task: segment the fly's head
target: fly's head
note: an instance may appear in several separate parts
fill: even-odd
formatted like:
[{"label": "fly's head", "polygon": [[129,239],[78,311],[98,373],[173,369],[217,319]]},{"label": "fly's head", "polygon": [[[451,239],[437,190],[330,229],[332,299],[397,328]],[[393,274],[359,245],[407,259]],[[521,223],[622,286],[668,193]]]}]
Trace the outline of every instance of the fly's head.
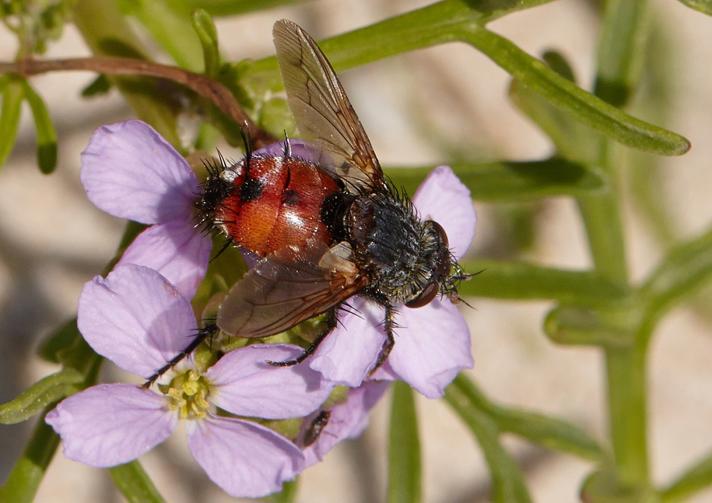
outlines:
[{"label": "fly's head", "polygon": [[417,308],[429,304],[438,294],[448,298],[454,303],[460,300],[457,289],[460,281],[466,279],[470,276],[465,273],[449,249],[447,234],[441,225],[432,220],[428,220],[423,223],[423,231],[420,242],[422,252],[419,259],[418,290],[413,297],[406,302],[406,307]]}]

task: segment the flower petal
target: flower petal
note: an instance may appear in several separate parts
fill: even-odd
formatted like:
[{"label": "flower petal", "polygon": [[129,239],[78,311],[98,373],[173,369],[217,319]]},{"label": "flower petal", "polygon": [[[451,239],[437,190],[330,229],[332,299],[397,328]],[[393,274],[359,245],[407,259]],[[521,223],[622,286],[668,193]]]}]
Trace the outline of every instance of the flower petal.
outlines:
[{"label": "flower petal", "polygon": [[212,244],[210,239],[196,231],[189,220],[176,220],[171,222],[152,226],[141,232],[126,250],[120,260],[118,264],[134,264],[148,267],[160,273],[187,299],[192,299],[199,285],[206,273]]},{"label": "flower petal", "polygon": [[149,376],[187,346],[197,327],[190,303],[164,278],[157,272],[145,267],[128,264],[119,266],[105,278],[98,276],[86,284],[79,299],[78,316],[78,327],[83,336],[95,351],[111,360],[125,370],[144,377]]},{"label": "flower petal", "polygon": [[[291,152],[291,156],[317,164],[328,163],[328,158],[326,154],[316,146],[303,140],[289,138],[289,147]],[[274,156],[283,156],[285,149],[285,145],[283,141],[273,143],[255,151],[254,154],[258,155],[262,154]]]},{"label": "flower petal", "polygon": [[471,198],[469,189],[462,183],[448,166],[439,166],[433,170],[420,186],[413,197],[413,202],[422,218],[435,220],[445,229],[449,242],[449,246],[456,258],[460,258],[465,254],[471,243],[475,233],[476,213]]},{"label": "flower petal", "polygon": [[189,447],[193,455],[212,481],[234,497],[261,497],[279,490],[283,482],[294,477],[302,467],[303,457],[300,450],[290,441],[269,429],[253,423],[231,418],[209,417],[195,423],[195,427],[189,435]]},{"label": "flower petal", "polygon": [[293,359],[301,354],[302,349],[294,345],[253,345],[232,351],[224,356],[205,373],[217,390],[217,394],[209,399],[218,406],[237,415],[270,419],[282,419],[305,416],[319,407],[328,397],[333,386],[323,381],[319,373],[311,369],[304,363],[290,367],[277,367],[269,365],[266,361],[283,361]]},{"label": "flower petal", "polygon": [[[369,413],[388,388],[389,383],[384,382],[370,381],[365,383],[360,387],[349,391],[346,401],[333,407],[330,411],[328,421],[315,441],[310,445],[306,446],[303,450],[306,459],[305,468],[318,462],[338,443],[347,438],[353,438],[361,434],[367,425]],[[307,418],[304,423],[308,427],[314,416]]]},{"label": "flower petal", "polygon": [[192,202],[198,192],[199,186],[197,178],[183,157],[149,125],[136,119],[99,127],[81,156],[81,169],[80,178],[89,198],[96,206],[112,215],[148,224],[165,222],[176,219],[191,219]]},{"label": "flower petal", "polygon": [[90,388],[65,399],[53,410],[48,413],[45,419],[62,438],[64,454],[67,458],[97,467],[107,467],[125,463],[137,458],[166,439],[176,426],[177,416],[166,408],[165,399],[157,394],[133,385],[125,384],[102,384]]},{"label": "flower petal", "polygon": [[324,378],[334,383],[355,387],[359,386],[367,376],[377,359],[385,339],[382,324],[385,316],[383,308],[360,297],[353,297],[349,302],[350,310],[339,313],[339,325],[321,343],[313,355],[308,361],[311,368],[320,372]]},{"label": "flower petal", "polygon": [[427,306],[416,309],[402,309],[399,314],[400,329],[396,334],[396,342],[388,360],[391,368],[398,376],[427,397],[434,398],[442,396],[444,389],[452,380],[460,370],[474,366],[471,354],[469,329],[462,315],[448,299],[440,300],[436,299]]}]

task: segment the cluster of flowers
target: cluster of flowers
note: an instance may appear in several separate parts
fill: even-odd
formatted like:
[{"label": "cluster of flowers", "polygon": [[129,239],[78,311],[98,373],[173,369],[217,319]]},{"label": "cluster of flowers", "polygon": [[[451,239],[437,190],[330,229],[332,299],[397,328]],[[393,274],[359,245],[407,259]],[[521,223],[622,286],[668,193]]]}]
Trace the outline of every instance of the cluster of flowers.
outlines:
[{"label": "cluster of flowers", "polygon": [[[257,497],[277,491],[282,483],[321,459],[340,440],[361,434],[369,411],[384,393],[390,380],[401,378],[427,397],[439,397],[458,371],[472,366],[468,328],[458,310],[446,299],[436,300],[424,308],[401,311],[396,344],[385,365],[369,376],[384,340],[382,309],[357,298],[350,302],[352,309],[340,314],[340,323],[307,361],[293,367],[272,367],[265,362],[293,359],[302,349],[286,344],[254,344],[227,353],[206,370],[188,358],[162,376],[151,389],[131,384],[100,384],[67,398],[45,417],[63,440],[65,457],[93,466],[108,467],[134,460],[166,439],[183,419],[191,452],[211,479],[232,496]],[[107,278],[97,276],[83,287],[78,308],[78,327],[92,349],[128,372],[147,378],[186,347],[198,327],[190,302],[207,270],[211,242],[194,227],[193,203],[200,190],[199,181],[182,156],[152,128],[141,121],[128,121],[98,128],[82,156],[81,180],[92,203],[112,215],[151,225],[137,237]],[[474,233],[475,216],[468,191],[447,167],[437,168],[423,184],[413,200],[421,215],[438,221],[446,229],[454,253],[458,258],[467,250]],[[336,385],[350,387],[344,398],[329,406],[328,420],[317,439],[303,440]],[[272,419],[305,418],[300,436],[291,440],[257,422]],[[308,145],[292,145],[305,157],[309,155]],[[269,153],[281,154],[282,144],[266,148]]]}]

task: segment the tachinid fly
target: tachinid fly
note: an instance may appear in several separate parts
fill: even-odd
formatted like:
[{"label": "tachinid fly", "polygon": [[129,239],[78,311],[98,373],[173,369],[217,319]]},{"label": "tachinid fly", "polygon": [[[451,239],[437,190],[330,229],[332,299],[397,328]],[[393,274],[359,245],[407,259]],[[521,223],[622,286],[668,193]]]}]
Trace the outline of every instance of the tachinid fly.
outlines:
[{"label": "tachinid fly", "polygon": [[457,300],[456,284],[467,277],[448,249],[448,239],[442,227],[433,220],[420,220],[409,199],[391,185],[384,175],[367,136],[331,66],[313,39],[300,27],[289,20],[276,21],[273,32],[278,60],[290,106],[301,136],[321,154],[318,162],[307,161],[292,153],[288,139],[280,156],[249,153],[239,162],[212,172],[204,183],[202,197],[195,203],[201,224],[224,235],[233,244],[260,257],[258,262],[228,293],[218,311],[216,323],[220,331],[234,336],[253,338],[274,335],[318,314],[327,313],[328,330],[296,360],[274,363],[281,366],[297,363],[312,353],[321,339],[336,325],[336,309],[352,295],[362,295],[386,308],[384,328],[387,337],[374,370],[386,359],[393,345],[395,307],[404,304],[411,309],[426,305],[438,294]]}]

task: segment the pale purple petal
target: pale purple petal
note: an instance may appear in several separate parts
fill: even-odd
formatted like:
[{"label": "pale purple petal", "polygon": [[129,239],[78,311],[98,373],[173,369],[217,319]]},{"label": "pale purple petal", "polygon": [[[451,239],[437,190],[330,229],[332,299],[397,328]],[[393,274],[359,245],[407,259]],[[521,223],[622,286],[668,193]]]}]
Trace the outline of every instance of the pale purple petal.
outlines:
[{"label": "pale purple petal", "polygon": [[193,455],[212,481],[229,494],[236,497],[261,497],[279,490],[283,482],[292,478],[300,471],[304,458],[299,449],[290,441],[269,429],[253,423],[231,418],[209,417],[194,423],[194,429],[189,434],[189,447]]},{"label": "pale purple petal", "polygon": [[382,325],[385,316],[383,308],[360,297],[354,297],[349,300],[350,310],[339,314],[339,325],[321,343],[313,355],[308,361],[311,368],[320,372],[324,378],[334,383],[355,387],[359,386],[364,380],[375,363],[381,350],[385,337]]},{"label": "pale purple petal", "polygon": [[95,351],[111,360],[123,369],[143,377],[149,376],[187,346],[197,327],[190,303],[164,278],[157,272],[145,267],[133,265],[123,265],[116,268],[105,279],[98,276],[86,284],[80,296],[78,311],[78,327],[84,338]]},{"label": "pale purple petal", "polygon": [[99,127],[81,156],[81,166],[80,178],[89,199],[99,208],[115,216],[149,224],[166,222],[177,219],[191,220],[192,203],[199,189],[197,178],[183,157],[149,125],[136,119]]},{"label": "pale purple petal", "polygon": [[[327,156],[319,147],[300,139],[289,139],[289,144],[291,156],[317,164],[329,163]],[[283,156],[285,149],[285,145],[283,141],[273,143],[255,151],[254,154],[258,155],[263,154],[274,156]]]},{"label": "pale purple petal", "polygon": [[211,402],[228,411],[241,416],[256,417],[268,419],[282,419],[305,416],[319,407],[328,397],[333,386],[323,381],[319,373],[311,369],[304,363],[290,367],[277,367],[269,365],[267,361],[284,361],[293,359],[301,354],[303,350],[297,346],[283,345],[253,345],[229,352],[206,372],[206,376],[216,388],[216,394],[210,397]]},{"label": "pale purple petal", "polygon": [[440,300],[436,299],[427,306],[417,309],[404,309],[400,311],[398,320],[401,328],[396,332],[396,343],[388,359],[391,368],[400,378],[427,397],[434,398],[442,396],[444,389],[460,370],[474,366],[471,354],[469,329],[463,317],[452,303],[446,299]]},{"label": "pale purple petal", "polygon": [[[320,461],[337,443],[347,438],[353,438],[361,434],[367,425],[369,412],[387,390],[390,383],[370,381],[365,383],[360,387],[349,391],[346,401],[336,405],[331,409],[328,421],[315,441],[311,445],[305,446],[303,450],[306,460],[306,468]],[[304,426],[309,427],[310,418],[306,418]]]},{"label": "pale purple petal", "polygon": [[176,426],[177,416],[166,408],[166,402],[163,397],[151,391],[130,384],[102,384],[90,388],[64,400],[53,410],[47,414],[45,421],[52,426],[62,439],[64,454],[67,458],[97,467],[108,467],[128,462],[137,458],[165,440]]},{"label": "pale purple petal", "polygon": [[469,189],[462,183],[448,166],[440,166],[435,168],[420,186],[413,197],[413,202],[422,218],[435,220],[445,229],[449,242],[449,247],[457,259],[462,257],[470,246],[475,233],[476,217],[475,209],[472,202]]},{"label": "pale purple petal", "polygon": [[178,220],[171,222],[152,226],[140,233],[126,250],[120,260],[118,264],[133,264],[145,266],[155,270],[160,273],[187,299],[192,299],[207,270],[212,243],[209,237],[203,235],[195,230],[190,220]]}]

